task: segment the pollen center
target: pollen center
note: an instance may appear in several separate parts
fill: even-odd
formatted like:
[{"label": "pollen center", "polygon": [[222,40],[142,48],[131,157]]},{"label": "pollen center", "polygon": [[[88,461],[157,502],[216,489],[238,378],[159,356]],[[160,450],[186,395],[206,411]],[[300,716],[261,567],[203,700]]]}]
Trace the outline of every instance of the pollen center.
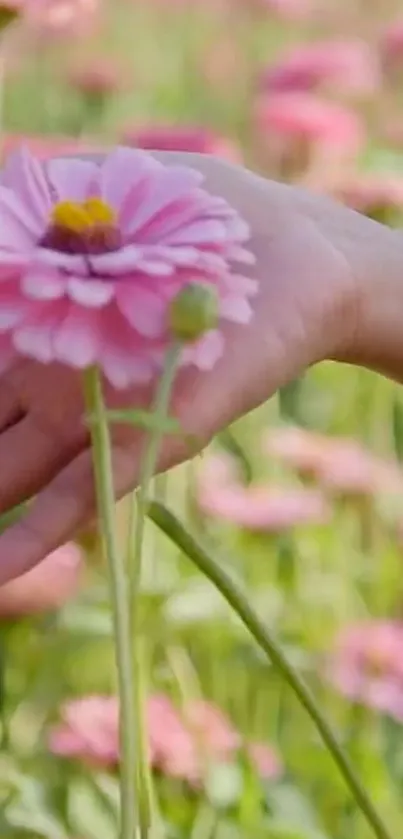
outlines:
[{"label": "pollen center", "polygon": [[66,253],[82,254],[93,254],[117,250],[120,246],[120,236],[115,212],[108,203],[99,198],[93,197],[81,203],[72,201],[63,201],[56,204],[52,210],[49,227],[41,243],[41,246]]}]

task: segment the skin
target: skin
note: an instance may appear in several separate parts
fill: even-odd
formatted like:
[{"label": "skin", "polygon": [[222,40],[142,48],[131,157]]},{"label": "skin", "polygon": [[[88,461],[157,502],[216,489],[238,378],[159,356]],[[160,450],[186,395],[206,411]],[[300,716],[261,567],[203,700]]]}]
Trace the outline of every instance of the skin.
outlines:
[{"label": "skin", "polygon": [[[276,390],[319,361],[329,359],[364,365],[398,379],[403,371],[403,344],[401,333],[403,302],[403,246],[398,234],[319,195],[312,195],[298,188],[267,181],[243,169],[207,156],[182,153],[158,154],[165,163],[186,163],[204,172],[207,189],[226,198],[250,224],[257,267],[247,274],[258,277],[260,288],[253,320],[248,327],[227,328],[225,354],[210,374],[184,370],[176,382],[171,409],[187,432],[198,437],[201,449],[222,428],[268,399]],[[56,367],[48,368],[27,360],[19,360],[0,379],[0,513],[32,496],[36,497],[25,517],[0,536],[0,584],[29,570],[94,516],[95,502],[88,434],[83,415],[79,375]],[[116,495],[121,497],[136,485],[143,437],[135,428],[113,427],[113,454]],[[159,469],[166,469],[187,458],[190,453],[185,442],[169,437],[162,447]],[[151,389],[137,388],[119,395],[107,388],[109,405],[149,405]]]}]

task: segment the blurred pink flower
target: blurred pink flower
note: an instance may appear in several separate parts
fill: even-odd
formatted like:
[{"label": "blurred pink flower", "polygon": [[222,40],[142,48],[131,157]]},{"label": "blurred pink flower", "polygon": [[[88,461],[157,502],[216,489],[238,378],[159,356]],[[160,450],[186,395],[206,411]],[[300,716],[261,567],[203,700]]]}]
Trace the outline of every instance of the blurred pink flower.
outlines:
[{"label": "blurred pink flower", "polygon": [[305,477],[315,479],[327,490],[348,495],[370,495],[378,493],[401,493],[403,489],[403,475],[398,465],[392,461],[385,460],[368,451],[355,440],[328,436],[296,427],[286,427],[271,431],[264,440],[267,453],[278,458]]},{"label": "blurred pink flower", "polygon": [[[223,199],[211,196],[200,188],[203,176],[184,165],[167,167],[142,151],[118,147],[99,163],[75,158],[55,159],[43,164],[26,150],[12,155],[4,168],[0,193],[1,232],[0,237],[0,332],[10,335],[15,351],[45,363],[56,361],[81,369],[97,363],[115,388],[148,381],[159,371],[171,337],[168,327],[168,311],[171,301],[188,283],[198,280],[217,290],[220,318],[246,324],[253,313],[248,299],[256,290],[256,282],[232,272],[232,264],[253,263],[252,255],[242,247],[249,237],[248,227]],[[223,351],[223,335],[217,328],[184,349],[181,362],[209,370]]]},{"label": "blurred pink flower", "polygon": [[119,91],[125,86],[125,77],[120,67],[112,60],[105,57],[97,57],[77,65],[71,71],[69,75],[69,83],[79,92],[89,97],[93,96],[98,97],[106,97]]},{"label": "blurred pink flower", "polygon": [[80,549],[72,543],[68,543],[47,556],[43,561],[34,568],[20,577],[0,587],[0,619],[10,619],[42,613],[59,609],[77,593],[79,588],[83,566],[83,559]]},{"label": "blurred pink flower", "polygon": [[61,36],[84,33],[88,31],[88,27],[93,25],[99,11],[100,4],[99,0],[25,0],[25,9],[27,21],[41,34],[45,36]]},{"label": "blurred pink flower", "polygon": [[272,747],[262,742],[253,742],[248,745],[247,750],[250,761],[261,778],[269,780],[279,778],[282,773],[282,765],[278,755]]},{"label": "blurred pink flower", "polygon": [[403,663],[401,654],[403,643],[403,624],[391,621],[374,621],[350,626],[341,631],[335,643],[335,648],[329,659],[327,666],[327,676],[335,688],[352,701],[363,704],[403,722]]},{"label": "blurred pink flower", "polygon": [[[169,698],[160,693],[149,697],[147,704],[147,727],[150,764],[158,771],[166,775],[186,781],[192,785],[199,785],[202,781],[205,768],[212,762],[232,762],[236,760],[244,744],[241,737],[221,710],[211,702],[197,700],[189,703],[181,714],[176,710]],[[92,696],[66,703],[62,710],[62,721],[51,729],[48,742],[50,751],[61,756],[80,760],[92,765],[114,767],[118,762],[118,703],[115,697]],[[253,764],[262,777],[277,777],[281,772],[281,764],[272,748],[261,743],[246,746]]]},{"label": "blurred pink flower", "polygon": [[76,139],[68,136],[52,135],[25,135],[5,133],[1,139],[1,150],[3,159],[19,149],[23,146],[39,159],[44,160],[53,157],[76,154],[77,155],[105,153],[105,146],[89,138],[84,138]]},{"label": "blurred pink flower", "polygon": [[370,173],[356,174],[350,173],[345,179],[339,178],[329,189],[335,197],[342,201],[355,210],[380,220],[386,220],[387,211],[401,210],[403,206],[403,177],[397,173],[374,174]]},{"label": "blurred pink flower", "polygon": [[261,96],[256,107],[256,127],[269,145],[272,138],[280,138],[284,141],[304,141],[317,147],[323,152],[343,154],[348,157],[354,157],[363,147],[365,140],[365,131],[362,121],[356,112],[338,104],[321,99],[310,92],[292,92]]},{"label": "blurred pink flower", "polygon": [[380,70],[376,54],[367,43],[358,39],[342,40],[333,39],[309,44],[299,45],[270,65],[262,73],[260,79],[260,87],[263,91],[270,92],[310,91],[324,86],[340,92],[349,93],[373,93],[379,89],[381,83]]},{"label": "blurred pink flower", "polygon": [[247,487],[242,485],[227,459],[219,457],[210,458],[206,456],[200,470],[196,492],[196,499],[199,507],[206,515],[233,523],[244,528],[257,531],[278,532],[301,525],[326,523],[330,517],[330,509],[322,494],[318,491],[302,488],[280,488],[263,485],[251,485]]},{"label": "blurred pink flower", "polygon": [[48,742],[49,749],[52,753],[63,757],[74,758],[92,765],[109,767],[118,763],[118,704],[115,697],[89,696],[81,699],[73,700],[65,704],[61,710],[61,722],[57,724],[51,729]]},{"label": "blurred pink flower", "polygon": [[402,65],[403,59],[403,16],[389,24],[385,29],[381,38],[380,49],[386,69],[394,69]]},{"label": "blurred pink flower", "polygon": [[184,151],[215,155],[235,163],[240,161],[241,156],[238,148],[234,142],[224,137],[217,135],[212,131],[204,127],[180,125],[165,125],[159,124],[129,128],[122,132],[122,140],[127,145],[149,150],[174,151]]}]

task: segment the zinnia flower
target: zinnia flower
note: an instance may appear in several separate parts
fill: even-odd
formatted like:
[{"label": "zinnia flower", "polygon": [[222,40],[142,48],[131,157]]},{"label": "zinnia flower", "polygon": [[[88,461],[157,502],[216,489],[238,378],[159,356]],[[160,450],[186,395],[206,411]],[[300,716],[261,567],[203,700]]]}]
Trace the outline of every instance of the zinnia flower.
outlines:
[{"label": "zinnia flower", "polygon": [[393,70],[401,66],[403,61],[403,18],[399,18],[388,25],[382,34],[380,48],[386,68]]},{"label": "zinnia flower", "polygon": [[[18,152],[7,161],[0,190],[0,331],[9,337],[14,350],[44,363],[59,362],[80,369],[97,364],[115,388],[148,381],[160,370],[168,344],[173,339],[168,328],[168,315],[173,298],[191,283],[199,282],[217,292],[220,317],[238,323],[248,323],[252,313],[248,297],[256,291],[256,282],[232,273],[233,264],[254,261],[243,246],[249,235],[247,226],[223,199],[210,196],[201,187],[202,175],[186,167],[166,167],[143,151],[118,147],[99,164],[87,160],[61,159],[41,163],[27,151]],[[223,336],[216,328],[185,348],[182,361],[209,370],[223,351]]]},{"label": "zinnia flower", "polygon": [[104,99],[122,89],[124,81],[124,76],[117,64],[111,60],[105,57],[99,57],[77,65],[71,71],[69,75],[69,82],[78,92],[89,98]]},{"label": "zinnia flower", "polygon": [[[243,747],[261,778],[274,778],[281,774],[281,764],[273,749],[264,743],[246,743],[223,712],[213,703],[202,700],[190,701],[180,713],[169,698],[161,693],[148,697],[146,711],[146,720],[150,763],[155,770],[170,777],[182,780],[193,786],[202,784],[205,768],[213,762],[236,762]],[[90,696],[65,703],[61,712],[61,722],[51,728],[48,743],[50,751],[62,757],[77,759],[93,766],[115,767],[119,762],[118,741],[118,701],[115,697]]]},{"label": "zinnia flower", "polygon": [[378,221],[386,222],[391,214],[402,209],[403,205],[403,178],[396,173],[374,174],[368,173],[355,175],[351,173],[343,179],[339,178],[330,189],[334,196],[352,208]]},{"label": "zinnia flower", "polygon": [[117,700],[113,697],[95,696],[90,696],[75,700],[66,703],[61,710],[62,721],[53,727],[50,733],[48,744],[51,752],[60,756],[78,759],[89,764],[107,767],[118,763],[119,720]]},{"label": "zinnia flower", "polygon": [[256,113],[258,127],[269,143],[272,134],[291,140],[304,140],[330,152],[337,151],[349,155],[355,155],[363,146],[365,134],[361,120],[355,112],[340,105],[321,99],[310,93],[302,92],[282,93],[261,97],[258,103]]},{"label": "zinnia flower", "polygon": [[298,428],[280,428],[269,433],[265,441],[265,446],[270,455],[277,457],[305,477],[320,482],[324,488],[333,492],[348,495],[373,495],[377,493],[394,494],[403,492],[403,476],[399,467],[396,463],[385,460],[366,450],[359,442],[346,438],[340,438],[328,436]]},{"label": "zinnia flower", "polygon": [[177,125],[148,125],[124,129],[122,139],[125,144],[148,150],[175,151],[185,151],[189,152],[215,155],[235,163],[240,162],[241,154],[235,143],[227,138],[217,135],[209,129],[197,126]]},{"label": "zinnia flower", "polygon": [[377,62],[376,54],[365,42],[358,39],[354,40],[331,39],[306,45],[299,45],[264,70],[260,78],[260,88],[267,92],[286,92],[314,90],[323,86],[347,93],[372,93],[378,89],[380,84],[380,69]]},{"label": "zinnia flower", "polygon": [[76,545],[70,543],[61,547],[49,555],[37,566],[22,576],[0,587],[0,619],[10,619],[42,613],[59,609],[75,595],[79,588],[83,564],[81,551]]},{"label": "zinnia flower", "polygon": [[403,718],[403,669],[401,652],[403,641],[403,624],[391,621],[374,621],[350,626],[342,630],[335,643],[335,648],[328,663],[327,672],[328,677],[335,688],[352,701],[366,705],[401,722]]},{"label": "zinnia flower", "polygon": [[330,516],[330,509],[322,494],[318,491],[302,488],[280,488],[263,485],[255,485],[243,486],[239,480],[229,458],[223,457],[205,458],[200,470],[196,492],[196,501],[202,512],[212,517],[227,521],[250,530],[272,532],[280,532],[299,525],[326,523]]}]

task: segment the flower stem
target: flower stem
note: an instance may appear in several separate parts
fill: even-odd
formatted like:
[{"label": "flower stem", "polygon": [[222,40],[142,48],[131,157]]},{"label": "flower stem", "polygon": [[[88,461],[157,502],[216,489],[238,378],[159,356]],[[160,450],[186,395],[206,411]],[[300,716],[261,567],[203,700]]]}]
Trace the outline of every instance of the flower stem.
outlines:
[{"label": "flower stem", "polygon": [[359,808],[378,839],[392,839],[391,835],[378,814],[344,750],[338,741],[333,729],[321,711],[308,687],[298,673],[288,661],[281,648],[255,612],[244,593],[226,570],[212,557],[207,549],[189,533],[173,513],[161,504],[155,501],[150,504],[149,515],[155,524],[179,546],[206,577],[210,579],[240,618],[251,634],[284,678],[310,716],[339,769]]},{"label": "flower stem", "polygon": [[137,750],[136,775],[139,806],[140,834],[142,839],[146,839],[152,829],[153,817],[152,785],[149,773],[149,765],[145,740],[142,730],[144,718],[144,692],[142,675],[138,671],[142,661],[140,613],[140,593],[145,522],[148,510],[150,485],[156,468],[163,432],[160,428],[168,414],[170,398],[181,349],[181,344],[175,342],[167,351],[164,368],[158,385],[152,412],[157,421],[155,427],[150,433],[146,441],[140,468],[138,491],[133,494],[133,504],[130,512],[128,545],[130,574],[130,602],[132,621],[133,642],[135,651],[136,675],[135,683],[136,733]]},{"label": "flower stem", "polygon": [[134,713],[134,700],[132,668],[131,633],[127,573],[125,563],[119,548],[115,524],[115,500],[113,482],[111,443],[102,390],[101,376],[97,368],[92,368],[84,373],[84,389],[87,411],[91,418],[91,440],[98,509],[109,571],[110,595],[112,608],[120,709],[119,724],[120,746],[120,780],[121,812],[120,839],[135,839],[137,828],[135,789],[134,783],[136,759],[136,733]]}]

